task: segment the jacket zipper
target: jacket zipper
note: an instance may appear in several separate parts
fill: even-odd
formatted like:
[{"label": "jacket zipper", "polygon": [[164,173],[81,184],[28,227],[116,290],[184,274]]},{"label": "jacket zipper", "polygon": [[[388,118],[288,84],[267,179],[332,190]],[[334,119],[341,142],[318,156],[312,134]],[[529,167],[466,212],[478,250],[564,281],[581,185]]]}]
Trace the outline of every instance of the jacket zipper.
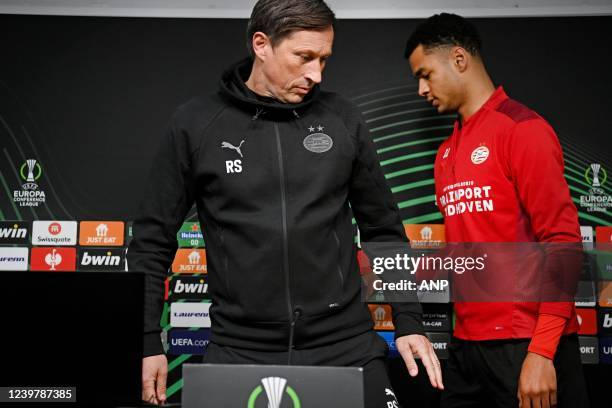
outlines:
[{"label": "jacket zipper", "polygon": [[285,176],[280,135],[277,123],[274,123],[274,127],[275,131],[278,157],[279,167],[279,175],[281,199],[282,226],[283,230],[283,269],[285,277],[286,287],[286,293],[289,321],[290,325],[294,325],[294,313],[292,305],[290,289],[289,263],[288,254],[288,242],[287,219],[286,191],[285,184]]}]

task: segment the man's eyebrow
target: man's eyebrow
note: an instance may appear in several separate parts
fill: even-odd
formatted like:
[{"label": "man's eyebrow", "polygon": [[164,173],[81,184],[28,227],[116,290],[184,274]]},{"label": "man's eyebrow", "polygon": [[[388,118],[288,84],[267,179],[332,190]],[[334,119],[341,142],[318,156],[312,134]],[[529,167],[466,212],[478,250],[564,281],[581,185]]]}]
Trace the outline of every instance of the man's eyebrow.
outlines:
[{"label": "man's eyebrow", "polygon": [[422,74],[423,68],[419,68],[413,75],[416,79],[419,79]]}]

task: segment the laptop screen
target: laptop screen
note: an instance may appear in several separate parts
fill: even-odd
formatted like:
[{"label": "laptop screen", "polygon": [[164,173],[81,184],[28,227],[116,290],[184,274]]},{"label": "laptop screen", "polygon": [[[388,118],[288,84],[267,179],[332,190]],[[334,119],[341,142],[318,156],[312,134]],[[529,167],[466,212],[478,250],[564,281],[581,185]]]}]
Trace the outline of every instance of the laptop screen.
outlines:
[{"label": "laptop screen", "polygon": [[0,274],[2,293],[0,304],[3,314],[0,347],[4,355],[0,372],[0,387],[33,387],[68,386],[75,387],[77,404],[68,405],[103,406],[138,403],[140,399],[142,349],[144,274],[129,272],[4,272]]}]

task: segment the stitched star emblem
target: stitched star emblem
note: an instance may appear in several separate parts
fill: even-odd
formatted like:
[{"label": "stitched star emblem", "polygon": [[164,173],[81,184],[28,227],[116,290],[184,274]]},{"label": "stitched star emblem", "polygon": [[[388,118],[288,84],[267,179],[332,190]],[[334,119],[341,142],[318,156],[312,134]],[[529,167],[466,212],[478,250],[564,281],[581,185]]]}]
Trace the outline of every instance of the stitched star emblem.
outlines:
[{"label": "stitched star emblem", "polygon": [[308,128],[310,132],[314,132],[315,128],[312,126],[311,126]]},{"label": "stitched star emblem", "polygon": [[319,131],[320,132],[324,130],[324,127],[320,125],[317,127],[318,132]]}]

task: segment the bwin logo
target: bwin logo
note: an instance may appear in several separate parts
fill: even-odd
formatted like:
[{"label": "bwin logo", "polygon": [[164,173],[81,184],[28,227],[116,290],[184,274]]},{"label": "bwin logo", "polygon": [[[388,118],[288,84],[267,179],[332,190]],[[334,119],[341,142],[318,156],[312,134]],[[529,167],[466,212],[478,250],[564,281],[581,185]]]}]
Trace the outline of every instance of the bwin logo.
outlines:
[{"label": "bwin logo", "polygon": [[14,224],[13,228],[0,228],[0,238],[25,239],[27,235],[27,229],[23,228],[19,228],[18,224]]},{"label": "bwin logo", "polygon": [[200,283],[184,283],[179,280],[177,280],[173,293],[176,294],[186,293],[187,294],[206,294],[208,289],[208,284],[204,283],[204,280],[200,280]]},{"label": "bwin logo", "polygon": [[[242,165],[241,160],[237,159],[238,160],[229,160],[225,161],[226,167],[226,174],[233,173],[242,173]],[[229,149],[234,150],[239,154],[242,159],[243,155],[241,151],[241,146],[246,141],[242,140],[238,146],[235,146],[228,142],[223,141],[220,148],[225,148]]]},{"label": "bwin logo", "polygon": [[118,266],[121,260],[120,256],[112,256],[112,252],[109,252],[105,255],[101,255],[93,256],[88,254],[90,253],[86,252],[82,255],[81,264],[83,266]]}]

